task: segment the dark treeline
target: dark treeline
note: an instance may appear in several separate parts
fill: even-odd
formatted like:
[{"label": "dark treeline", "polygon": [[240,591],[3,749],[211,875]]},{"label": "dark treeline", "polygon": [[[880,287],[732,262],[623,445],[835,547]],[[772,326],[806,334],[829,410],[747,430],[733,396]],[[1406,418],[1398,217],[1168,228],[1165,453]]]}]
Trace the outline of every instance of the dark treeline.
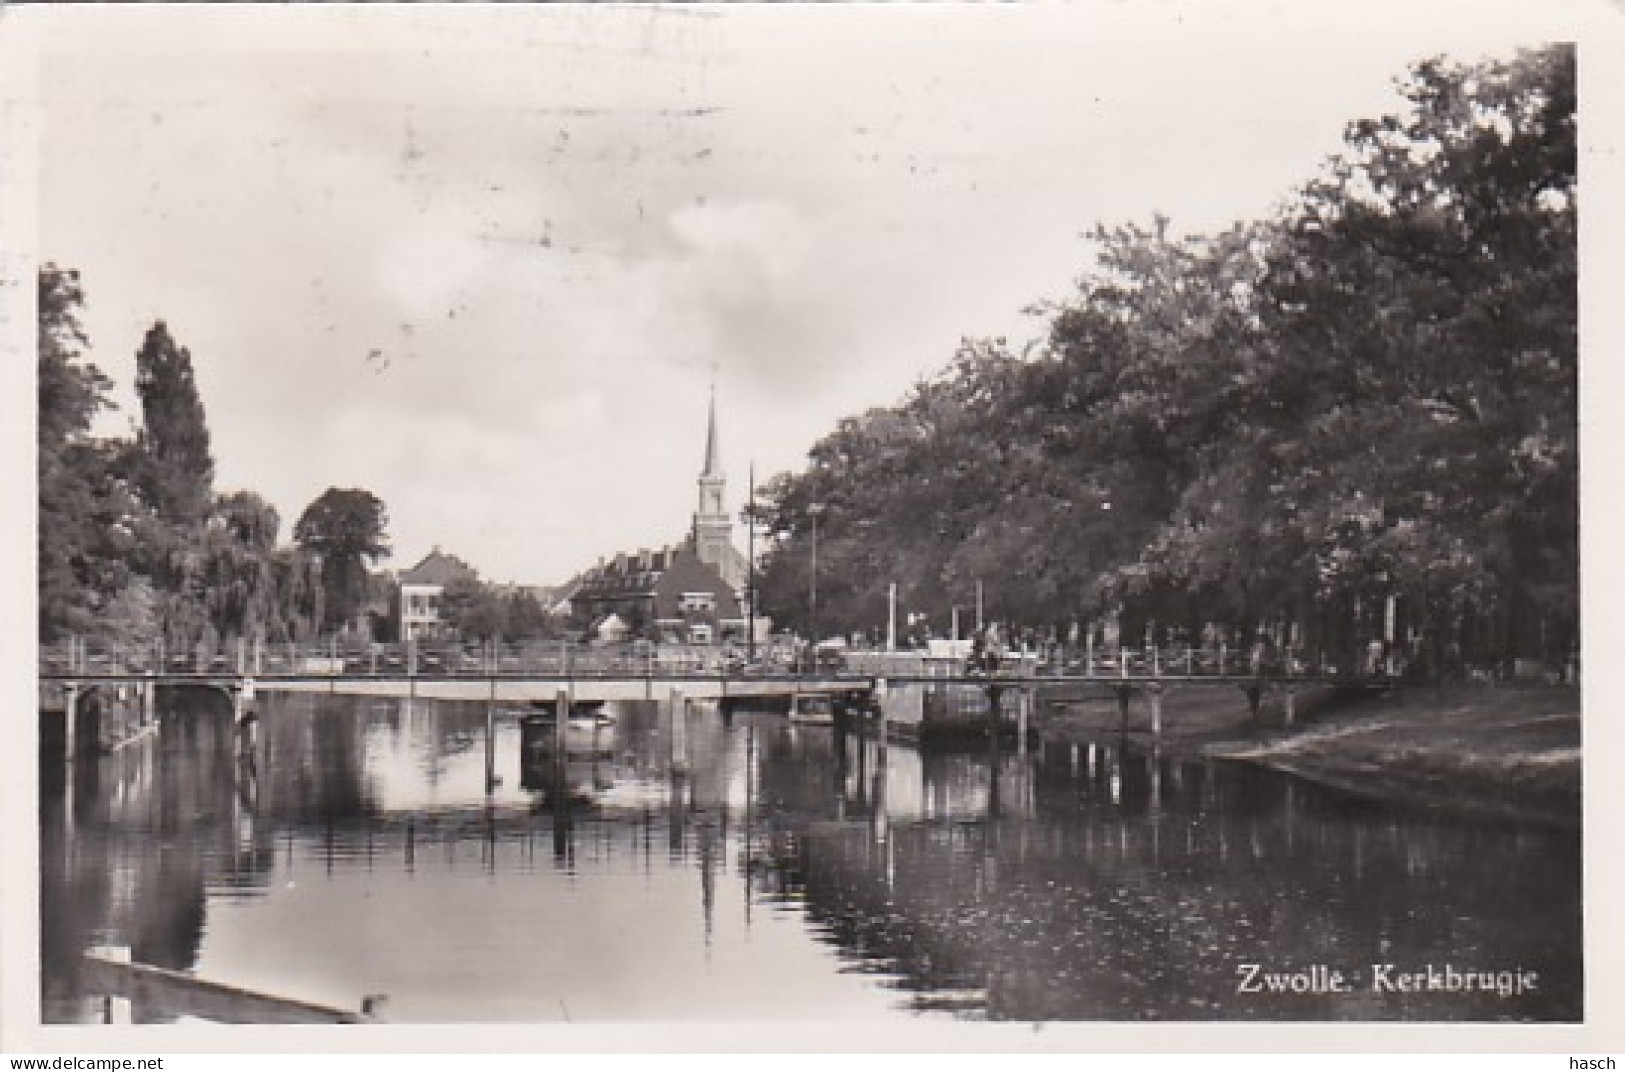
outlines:
[{"label": "dark treeline", "polygon": [[278,642],[305,641],[354,623],[369,595],[364,561],[387,555],[384,504],[360,489],[330,489],[311,504],[298,524],[293,544],[279,545],[280,517],[273,506],[251,490],[217,494],[207,420],[189,355],[160,320],[148,331],[137,353],[136,387],[142,416],[133,438],[95,436],[92,422],[109,404],[111,381],[83,356],[88,344],[79,319],[85,296],[77,273],[47,263],[38,275],[39,634],[44,644],[72,636],[100,645],[145,649],[160,642],[175,655],[216,652],[238,639]]},{"label": "dark treeline", "polygon": [[810,451],[808,469],[771,481],[759,511],[772,536],[760,583],[765,606],[783,623],[809,628],[813,526],[816,514],[818,623],[822,633],[881,628],[889,583],[899,585],[899,606],[945,636],[953,606],[968,616],[981,581],[988,617],[1064,641],[1111,623],[1127,643],[1223,636],[1246,642],[1261,629],[1307,653],[1341,655],[1382,634],[1392,604],[1400,642],[1432,669],[1508,668],[1517,657],[1564,665],[1578,646],[1575,67],[1572,46],[1555,46],[1469,67],[1427,60],[1408,73],[1401,113],[1348,125],[1344,150],[1272,216],[1211,235],[1172,235],[1165,220],[1095,231],[1099,259],[1070,301],[1046,308],[1048,340],[1031,354],[1012,354],[1002,341],[966,341],[949,367],[895,405],[845,420]]}]

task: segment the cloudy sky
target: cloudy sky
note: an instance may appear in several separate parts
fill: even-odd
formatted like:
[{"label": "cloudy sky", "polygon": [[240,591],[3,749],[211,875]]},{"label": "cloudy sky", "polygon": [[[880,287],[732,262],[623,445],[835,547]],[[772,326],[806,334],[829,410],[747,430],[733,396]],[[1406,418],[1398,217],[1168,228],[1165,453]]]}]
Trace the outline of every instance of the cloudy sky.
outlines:
[{"label": "cloudy sky", "polygon": [[132,357],[148,324],[161,317],[192,354],[212,433],[220,489],[253,488],[278,505],[287,535],[303,506],[329,485],[370,488],[388,504],[396,566],[407,567],[438,543],[497,580],[558,582],[603,554],[679,538],[693,507],[709,387],[715,382],[731,506],[741,505],[749,463],[763,476],[800,465],[809,446],[842,416],[892,401],[950,360],[961,336],[1042,334],[1024,306],[1065,297],[1090,258],[1084,234],[1097,221],[1145,220],[1160,210],[1186,231],[1267,213],[1337,145],[1344,122],[1394,106],[1393,80],[1414,59],[1440,51],[1465,60],[1562,35],[1577,6],[1474,3],[1320,5],[1207,3],[989,7],[672,8],[88,9],[53,17],[39,30],[38,254],[83,272],[93,360],[119,382],[115,432],[135,421]]}]

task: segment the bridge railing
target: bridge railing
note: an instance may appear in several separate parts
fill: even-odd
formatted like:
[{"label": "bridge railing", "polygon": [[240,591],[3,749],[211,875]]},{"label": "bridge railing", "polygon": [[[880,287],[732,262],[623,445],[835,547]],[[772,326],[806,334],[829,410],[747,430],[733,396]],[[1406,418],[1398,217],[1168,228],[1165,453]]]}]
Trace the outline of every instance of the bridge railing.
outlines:
[{"label": "bridge railing", "polygon": [[572,677],[703,677],[789,672],[795,664],[788,648],[765,646],[750,663],[739,650],[723,646],[633,644],[609,646],[555,642],[518,645],[382,644],[277,644],[242,642],[214,650],[165,651],[160,643],[118,646],[91,644],[77,637],[39,648],[39,667],[41,674],[100,676],[151,673],[196,676],[249,675],[415,677],[567,676]]},{"label": "bridge railing", "polygon": [[1126,678],[1342,677],[1359,678],[1395,676],[1394,663],[1337,665],[1299,653],[1220,646],[1105,647],[1076,650],[1053,648],[1043,653],[1005,651],[997,661],[933,657],[924,652],[821,651],[815,660],[787,645],[763,646],[749,662],[741,649],[727,646],[660,645],[641,642],[612,646],[560,642],[463,644],[432,643],[394,644],[281,644],[233,642],[215,650],[168,651],[159,643],[113,646],[71,638],[39,649],[42,675],[120,675],[154,673],[203,676],[246,675],[417,677],[701,677],[797,674],[812,676],[999,676],[1064,680]]}]

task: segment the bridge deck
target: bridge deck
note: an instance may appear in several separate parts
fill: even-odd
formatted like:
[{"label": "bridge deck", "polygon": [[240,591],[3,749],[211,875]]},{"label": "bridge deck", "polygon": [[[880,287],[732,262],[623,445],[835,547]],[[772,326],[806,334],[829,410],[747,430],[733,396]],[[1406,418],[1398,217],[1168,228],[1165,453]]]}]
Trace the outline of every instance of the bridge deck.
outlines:
[{"label": "bridge deck", "polygon": [[349,695],[406,696],[445,700],[529,702],[554,700],[561,690],[568,690],[576,702],[647,701],[668,699],[675,690],[690,699],[733,699],[789,697],[799,693],[858,691],[873,689],[872,679],[701,677],[538,677],[534,678],[490,677],[261,677],[253,678],[256,691],[327,692]]},{"label": "bridge deck", "polygon": [[1182,673],[1178,672],[1080,675],[1000,674],[994,677],[960,674],[850,674],[798,675],[636,674],[450,675],[187,672],[54,672],[41,672],[41,683],[123,684],[147,682],[229,686],[249,679],[262,690],[392,695],[410,694],[449,698],[552,699],[560,688],[571,688],[579,699],[614,700],[665,699],[675,687],[691,698],[786,696],[799,692],[870,691],[882,679],[893,685],[914,684],[1027,687],[1189,685],[1338,685],[1366,688],[1390,688],[1399,683],[1393,676],[1302,673]]}]

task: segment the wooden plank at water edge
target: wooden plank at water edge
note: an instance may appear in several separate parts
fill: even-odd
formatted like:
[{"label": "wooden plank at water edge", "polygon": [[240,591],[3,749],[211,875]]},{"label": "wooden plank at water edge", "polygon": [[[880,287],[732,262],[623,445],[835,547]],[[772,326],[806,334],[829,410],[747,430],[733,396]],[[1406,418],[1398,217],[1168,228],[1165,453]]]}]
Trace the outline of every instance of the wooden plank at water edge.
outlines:
[{"label": "wooden plank at water edge", "polygon": [[164,1017],[192,1017],[220,1023],[248,1024],[348,1024],[373,1022],[361,1013],[264,994],[149,965],[119,961],[88,951],[83,958],[86,992],[128,999],[136,1007]]}]

